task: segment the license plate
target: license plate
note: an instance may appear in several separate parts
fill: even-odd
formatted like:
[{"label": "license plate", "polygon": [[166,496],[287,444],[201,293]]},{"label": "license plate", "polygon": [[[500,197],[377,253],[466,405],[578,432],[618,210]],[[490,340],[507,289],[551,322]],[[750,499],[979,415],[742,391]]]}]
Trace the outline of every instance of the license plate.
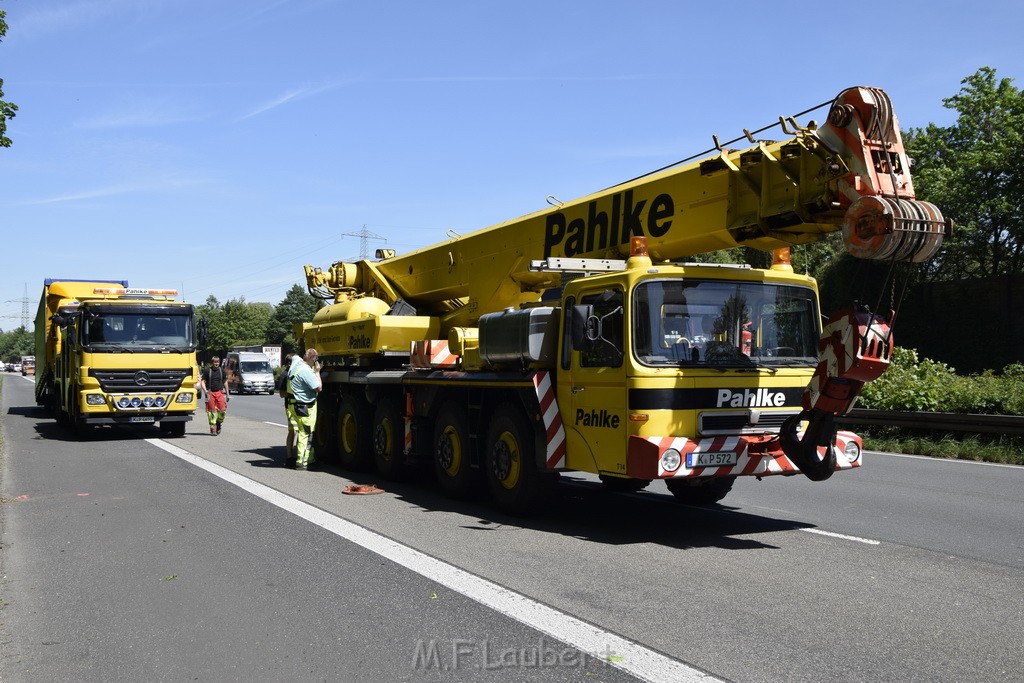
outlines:
[{"label": "license plate", "polygon": [[128,418],[128,423],[144,423],[155,422],[155,416],[132,416]]},{"label": "license plate", "polygon": [[738,456],[736,452],[695,452],[687,454],[686,462],[687,468],[702,467],[708,467],[731,466],[737,464]]}]

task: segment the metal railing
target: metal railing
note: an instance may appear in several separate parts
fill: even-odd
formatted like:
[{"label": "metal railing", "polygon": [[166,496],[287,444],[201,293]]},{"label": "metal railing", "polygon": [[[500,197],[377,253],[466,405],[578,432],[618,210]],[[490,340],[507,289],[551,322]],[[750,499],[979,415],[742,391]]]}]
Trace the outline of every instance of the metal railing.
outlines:
[{"label": "metal railing", "polygon": [[1010,435],[1024,435],[1024,416],[947,413],[935,412],[914,412],[855,409],[847,415],[837,417],[836,422],[841,425],[868,425],[902,427],[906,428],[974,433],[1000,433]]}]

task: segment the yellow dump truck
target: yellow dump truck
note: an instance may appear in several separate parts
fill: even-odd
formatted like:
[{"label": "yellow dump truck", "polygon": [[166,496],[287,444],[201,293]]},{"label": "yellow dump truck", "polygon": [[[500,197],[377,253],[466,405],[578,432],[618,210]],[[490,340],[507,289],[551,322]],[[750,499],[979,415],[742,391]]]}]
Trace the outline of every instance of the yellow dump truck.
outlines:
[{"label": "yellow dump truck", "polygon": [[[386,478],[422,473],[414,462],[428,461],[443,491],[459,497],[485,486],[496,505],[511,512],[527,512],[558,471],[596,473],[610,488],[635,491],[660,478],[678,499],[690,503],[714,503],[726,495],[737,477],[804,474],[817,481],[861,464],[861,438],[835,427],[834,417],[851,409],[861,386],[883,372],[892,354],[891,313],[853,304],[822,322],[816,282],[789,266],[787,249],[841,230],[853,255],[893,262],[923,262],[932,256],[953,228],[936,206],[916,198],[900,133],[888,96],[876,87],[847,88],[829,103],[824,125],[779,117],[776,140],[759,139],[745,130],[736,150],[719,144],[708,157],[675,165],[573,201],[556,201],[540,211],[403,255],[379,249],[376,259],[305,268],[308,291],[332,302],[296,331],[306,346],[318,349],[324,369],[317,430],[321,448],[352,469],[375,467]],[[772,268],[691,263],[693,255],[739,246],[778,252]]]},{"label": "yellow dump truck", "polygon": [[197,407],[197,335],[193,305],[176,300],[176,290],[130,288],[125,280],[87,280],[45,279],[35,323],[37,403],[52,412],[58,421],[81,433],[96,425],[159,423],[160,429],[171,436],[182,436]]}]

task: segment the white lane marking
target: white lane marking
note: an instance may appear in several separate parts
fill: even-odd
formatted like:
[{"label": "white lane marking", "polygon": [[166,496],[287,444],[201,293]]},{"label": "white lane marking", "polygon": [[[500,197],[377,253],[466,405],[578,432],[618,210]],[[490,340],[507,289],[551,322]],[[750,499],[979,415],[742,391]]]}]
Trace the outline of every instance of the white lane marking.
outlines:
[{"label": "white lane marking", "polygon": [[996,463],[981,461],[962,459],[946,458],[935,456],[917,455],[865,450],[865,454],[869,453],[873,455],[881,455],[900,458],[927,460],[935,462],[942,462],[966,465],[981,465],[993,467],[997,467],[1017,469],[1022,469],[1021,465],[1002,463]]},{"label": "white lane marking", "polygon": [[282,424],[270,421],[264,421],[264,423],[269,425],[288,428],[288,424]]},{"label": "white lane marking", "polygon": [[145,439],[149,443],[258,497],[386,558],[435,582],[474,600],[485,606],[567,644],[592,657],[647,681],[671,683],[676,682],[708,682],[721,680],[678,661],[482,578],[310,505],[159,439]]},{"label": "white lane marking", "polygon": [[810,528],[801,528],[798,530],[810,533],[852,541],[858,542],[870,545],[880,545],[881,541],[849,535]]}]

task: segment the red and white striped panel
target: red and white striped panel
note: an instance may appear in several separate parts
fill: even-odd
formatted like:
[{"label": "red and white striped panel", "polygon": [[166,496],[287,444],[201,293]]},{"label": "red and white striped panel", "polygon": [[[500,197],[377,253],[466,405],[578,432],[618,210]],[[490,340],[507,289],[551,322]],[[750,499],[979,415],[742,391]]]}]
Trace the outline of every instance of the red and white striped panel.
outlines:
[{"label": "red and white striped panel", "polygon": [[850,308],[839,312],[831,317],[823,330],[819,345],[819,362],[804,398],[806,408],[816,408],[836,414],[844,414],[852,408],[863,383],[877,379],[889,365],[892,352],[892,341],[889,323],[886,319]]},{"label": "red and white striped panel", "polygon": [[410,366],[415,369],[429,369],[450,368],[457,365],[459,357],[451,352],[447,340],[419,340],[411,342],[410,359]]},{"label": "red and white striped panel", "polygon": [[[800,472],[799,468],[780,449],[767,452],[750,453],[752,442],[742,437],[731,436],[691,440],[684,437],[647,437],[646,440],[657,447],[657,478],[678,478],[724,476],[765,476]],[[737,463],[732,466],[686,468],[686,454],[701,452],[729,453],[734,451],[737,455]],[[848,442],[857,437],[851,432],[838,431],[834,449],[836,456],[836,471],[845,470],[860,466],[862,458],[851,464],[843,453]],[[679,451],[683,459],[682,465],[674,472],[665,471],[661,465],[661,456],[669,447]]]},{"label": "red and white striped panel", "polygon": [[564,468],[566,455],[565,433],[555,397],[555,393],[550,371],[539,371],[532,377],[540,407],[543,421],[546,431],[546,460],[548,469],[555,469]]},{"label": "red and white striped panel", "polygon": [[405,413],[403,417],[404,427],[404,448],[403,452],[406,456],[412,453],[413,438],[412,429],[412,424],[414,413],[413,395],[410,391],[405,393]]}]

